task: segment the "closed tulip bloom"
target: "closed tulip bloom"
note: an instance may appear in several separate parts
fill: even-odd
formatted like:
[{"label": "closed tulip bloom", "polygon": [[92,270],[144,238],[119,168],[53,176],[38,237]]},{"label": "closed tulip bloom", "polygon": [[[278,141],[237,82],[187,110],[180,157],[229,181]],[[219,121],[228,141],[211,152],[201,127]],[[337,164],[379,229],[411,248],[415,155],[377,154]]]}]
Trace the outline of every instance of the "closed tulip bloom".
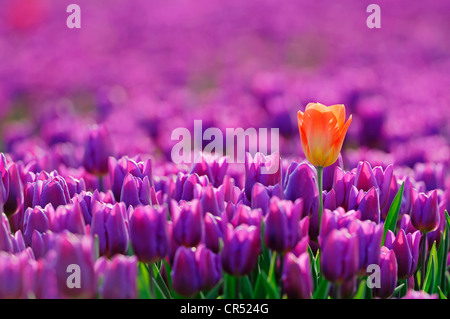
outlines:
[{"label": "closed tulip bloom", "polygon": [[200,202],[199,200],[193,200],[190,204],[186,203],[180,207],[177,204],[173,199],[171,202],[171,213],[173,224],[172,235],[177,243],[189,247],[194,247],[201,241],[204,227],[203,215]]},{"label": "closed tulip bloom", "polygon": [[319,103],[309,103],[306,108],[304,113],[299,111],[297,115],[299,129],[302,147],[305,155],[309,162],[315,166],[326,167],[331,165],[337,161],[343,142],[349,126],[352,120],[352,115],[345,123],[345,106],[341,104],[339,105],[326,106]]},{"label": "closed tulip bloom", "polygon": [[[379,195],[379,191],[376,187],[372,187],[366,192],[361,189],[358,193],[354,192],[349,195],[348,209],[356,209],[360,211],[362,220],[369,220],[379,223],[381,214],[380,210]],[[356,191],[356,189],[353,185],[352,189]]]},{"label": "closed tulip bloom", "polygon": [[245,160],[245,194],[248,200],[252,199],[251,198],[251,192],[254,184],[258,182],[265,186],[270,186],[278,184],[281,184],[281,161],[279,152],[276,152],[270,155],[266,156],[258,152],[252,159],[251,153],[246,153]]},{"label": "closed tulip bloom", "polygon": [[133,251],[140,261],[147,263],[152,263],[164,257],[168,253],[169,247],[169,241],[167,221],[167,211],[164,205],[157,209],[149,206],[141,206],[136,208],[135,208],[130,217],[130,234]]},{"label": "closed tulip bloom", "polygon": [[117,160],[117,159],[111,156],[108,160],[109,173],[112,191],[116,200],[119,201],[120,199],[122,187],[125,178],[128,173],[143,180],[145,176],[148,177],[151,186],[152,184],[152,163],[151,158],[145,161],[141,161],[139,157],[132,159],[126,156]]},{"label": "closed tulip bloom", "polygon": [[221,218],[215,216],[210,213],[206,213],[204,219],[204,240],[205,246],[214,252],[218,254],[220,247],[220,240],[223,236],[221,224],[222,221]]},{"label": "closed tulip bloom", "polygon": [[0,252],[0,299],[11,299],[28,298],[31,287],[30,288],[31,280],[35,277],[29,272],[32,270],[29,264],[30,260],[29,252],[25,251],[15,255],[1,251]]},{"label": "closed tulip bloom", "polygon": [[440,216],[438,204],[437,191],[433,191],[429,196],[423,193],[419,193],[417,190],[413,189],[411,191],[411,200],[412,204],[411,215],[411,221],[414,227],[420,230],[424,233],[427,233],[436,230],[439,226],[440,220]]},{"label": "closed tulip bloom", "polygon": [[359,267],[358,237],[354,234],[350,234],[347,229],[338,230],[334,229],[323,239],[321,247],[321,271],[326,279],[334,283],[342,283],[350,280],[358,273]]},{"label": "closed tulip bloom", "polygon": [[50,223],[48,218],[44,210],[38,206],[33,209],[29,207],[25,212],[23,230],[24,228],[24,237],[26,245],[30,247],[32,240],[33,232],[36,231],[42,234],[43,233],[50,229]]},{"label": "closed tulip bloom", "polygon": [[65,179],[60,176],[56,176],[54,177],[50,177],[46,180],[37,180],[34,185],[33,202],[33,206],[40,205],[38,206],[44,207],[48,204],[52,204],[52,206],[56,208],[56,207],[70,203],[70,197],[68,187]]},{"label": "closed tulip bloom", "polygon": [[224,246],[221,255],[222,267],[226,273],[236,276],[242,276],[250,273],[256,266],[261,247],[260,236],[260,229],[254,225],[250,226],[243,224],[235,228],[230,224],[224,226]]},{"label": "closed tulip bloom", "polygon": [[150,195],[152,187],[149,180],[147,176],[142,179],[136,177],[131,174],[127,174],[124,179],[121,191],[120,201],[125,203],[126,207],[131,206],[135,207],[141,205],[149,205],[153,204]]},{"label": "closed tulip bloom", "polygon": [[396,238],[394,235],[389,229],[388,234],[385,243],[386,247],[393,250],[396,256],[398,267],[398,278],[403,279],[411,277],[415,272],[418,265],[419,254],[421,235],[420,231],[415,232],[406,234],[404,230],[400,229]]},{"label": "closed tulip bloom", "polygon": [[396,256],[394,251],[387,248],[384,245],[381,249],[380,262],[380,274],[379,272],[380,280],[380,288],[373,288],[373,292],[376,297],[383,298],[389,298],[393,294],[397,284],[397,275],[398,269]]},{"label": "closed tulip bloom", "polygon": [[103,271],[103,284],[100,290],[101,294],[104,299],[135,299],[137,296],[137,286],[136,282],[137,266],[137,260],[135,256],[116,255],[109,261],[107,261]]},{"label": "closed tulip bloom", "polygon": [[190,297],[194,295],[200,291],[202,284],[198,265],[197,264],[195,251],[191,248],[180,246],[177,250],[174,258],[171,276],[172,276],[172,282],[174,290],[179,294],[185,297]]},{"label": "closed tulip bloom", "polygon": [[0,213],[0,251],[11,252],[13,252],[14,246],[13,240],[14,238],[11,233],[11,231],[8,218],[7,217],[3,212],[1,215]]},{"label": "closed tulip bloom", "polygon": [[310,299],[313,291],[313,281],[311,271],[311,267],[310,263],[309,254],[306,252],[301,254],[298,258],[292,253],[287,253],[284,259],[284,264],[282,272],[282,282],[283,288],[287,295],[291,299]]},{"label": "closed tulip bloom", "polygon": [[219,282],[222,277],[222,271],[220,259],[220,256],[215,253],[207,248],[203,245],[199,245],[196,250],[196,261],[198,266],[199,272],[201,279],[201,290],[207,290],[211,289]]},{"label": "closed tulip bloom", "polygon": [[262,218],[262,214],[261,210],[258,209],[254,210],[250,209],[248,206],[244,205],[238,205],[238,206],[232,220],[230,222],[235,228],[239,225],[243,224],[250,225],[254,225],[258,227],[260,227]]},{"label": "closed tulip bloom", "polygon": [[380,249],[383,233],[383,225],[375,223],[371,221],[363,221],[356,219],[348,224],[348,229],[350,233],[356,233],[358,238],[359,256],[359,270],[360,274],[365,274],[367,267],[372,264],[379,264]]},{"label": "closed tulip bloom", "polygon": [[111,206],[104,204],[102,205],[98,203],[94,208],[91,229],[92,236],[98,235],[99,245],[99,250],[100,254],[110,257],[116,254],[124,254],[128,251],[129,238],[127,214],[125,206],[122,202]]},{"label": "closed tulip bloom", "polygon": [[[63,233],[56,238],[52,249],[54,249],[56,253],[56,258],[54,266],[56,274],[58,289],[65,297],[87,298],[92,298],[95,296],[96,288],[94,265],[94,256],[93,243],[91,237],[85,236],[77,236],[70,233]],[[75,265],[79,266],[79,287],[75,286],[77,283],[76,275],[71,282],[68,278],[70,274],[69,270],[71,265]],[[71,288],[68,287],[68,281],[75,285]],[[77,269],[75,267],[71,274],[76,274]]]},{"label": "closed tulip bloom", "polygon": [[114,151],[113,142],[109,132],[104,125],[100,125],[92,128],[89,134],[85,143],[83,162],[85,169],[90,173],[97,175],[103,175],[108,173],[108,159],[110,156],[114,156]]},{"label": "closed tulip bloom", "polygon": [[2,160],[0,160],[0,172],[2,176],[3,187],[0,186],[0,194],[3,198],[3,212],[9,217],[17,213],[21,210],[24,203],[24,199],[23,186],[17,165],[15,163],[11,163],[6,166],[6,161],[2,153]]},{"label": "closed tulip bloom", "polygon": [[293,249],[299,240],[299,223],[303,208],[303,203],[301,199],[298,206],[290,201],[281,200],[276,197],[273,197],[270,202],[270,208],[265,220],[264,237],[267,247],[278,252],[283,253]]}]

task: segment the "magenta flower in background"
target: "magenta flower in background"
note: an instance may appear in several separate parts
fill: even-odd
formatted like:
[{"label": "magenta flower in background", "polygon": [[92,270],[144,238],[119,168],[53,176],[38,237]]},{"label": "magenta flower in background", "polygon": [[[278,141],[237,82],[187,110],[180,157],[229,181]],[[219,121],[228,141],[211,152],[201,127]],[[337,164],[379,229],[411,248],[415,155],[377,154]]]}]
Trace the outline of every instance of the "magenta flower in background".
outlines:
[{"label": "magenta flower in background", "polygon": [[85,144],[83,160],[83,165],[87,171],[93,174],[98,175],[103,175],[108,173],[108,158],[115,155],[114,146],[113,141],[108,130],[105,125],[101,124],[98,126],[94,126],[90,131],[87,138]]}]

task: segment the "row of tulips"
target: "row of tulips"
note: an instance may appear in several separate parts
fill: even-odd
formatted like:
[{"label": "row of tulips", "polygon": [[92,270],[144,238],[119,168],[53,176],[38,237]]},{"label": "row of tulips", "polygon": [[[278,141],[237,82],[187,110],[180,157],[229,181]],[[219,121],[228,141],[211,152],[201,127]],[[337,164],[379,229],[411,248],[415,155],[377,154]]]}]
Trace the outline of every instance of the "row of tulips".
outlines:
[{"label": "row of tulips", "polygon": [[[0,297],[20,298],[25,297],[50,298],[82,297],[125,298],[165,298],[188,297],[211,298],[283,298],[344,298],[417,296],[428,297],[447,296],[448,220],[446,216],[449,194],[440,190],[421,193],[411,177],[401,179],[394,174],[391,165],[383,170],[361,161],[353,171],[344,171],[338,161],[324,170],[323,213],[319,229],[318,221],[319,199],[315,169],[307,163],[290,163],[285,170],[269,176],[260,174],[261,166],[275,159],[283,167],[279,154],[273,154],[269,159],[258,153],[254,158],[247,156],[245,182],[241,190],[226,173],[226,164],[222,159],[209,160],[205,157],[185,173],[155,177],[151,173],[151,163],[127,158],[109,160],[110,180],[105,191],[87,192],[83,179],[64,177],[55,172],[34,172],[31,168],[9,161],[2,155],[2,181],[4,212],[0,229],[0,279]],[[81,272],[81,288],[67,288],[68,265],[79,265]],[[367,288],[369,265],[380,265],[380,287]]]}]

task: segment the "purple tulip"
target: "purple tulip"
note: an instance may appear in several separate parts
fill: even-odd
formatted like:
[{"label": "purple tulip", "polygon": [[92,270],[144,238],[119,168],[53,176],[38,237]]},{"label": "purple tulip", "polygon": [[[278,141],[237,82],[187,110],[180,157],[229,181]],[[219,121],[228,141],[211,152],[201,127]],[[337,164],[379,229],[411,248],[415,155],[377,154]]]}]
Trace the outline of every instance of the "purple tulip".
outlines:
[{"label": "purple tulip", "polygon": [[381,249],[380,262],[380,271],[379,275],[380,281],[380,288],[373,288],[374,296],[381,298],[389,298],[393,294],[397,284],[397,275],[398,269],[396,256],[394,251],[387,248],[384,245]]},{"label": "purple tulip", "polygon": [[228,166],[227,159],[228,158],[224,157],[216,158],[210,155],[202,153],[200,155],[200,159],[195,162],[189,174],[196,174],[199,176],[207,176],[211,184],[215,187],[219,187],[223,183]]},{"label": "purple tulip", "polygon": [[[105,264],[102,271],[103,279],[103,284],[100,290],[101,294],[104,299],[135,299],[137,296],[137,286],[136,282],[137,266],[137,260],[135,256],[130,256],[116,255],[109,261],[105,260]],[[102,262],[103,257],[102,257],[96,261],[96,265]]]},{"label": "purple tulip", "polygon": [[11,299],[28,298],[31,291],[31,282],[34,277],[30,263],[30,255],[28,251],[23,252],[15,255],[12,255],[6,252],[0,251],[0,299]]},{"label": "purple tulip", "polygon": [[437,192],[433,191],[428,197],[425,193],[420,193],[413,188],[411,191],[411,201],[412,205],[411,216],[411,221],[414,227],[418,229],[424,233],[427,233],[436,230],[439,226],[440,221],[440,217],[438,203]]},{"label": "purple tulip", "polygon": [[263,213],[263,215],[266,215],[268,211],[269,207],[270,196],[267,191],[266,187],[260,183],[255,183],[253,186],[251,193],[251,207],[252,209],[256,209],[260,208]]},{"label": "purple tulip", "polygon": [[136,177],[129,173],[124,179],[121,191],[120,201],[125,203],[126,207],[131,206],[135,207],[141,205],[149,205],[158,204],[152,202],[151,196],[152,188],[154,192],[154,189],[150,184],[148,177],[146,176],[142,179]]},{"label": "purple tulip", "polygon": [[194,200],[190,203],[186,203],[180,207],[177,204],[173,199],[170,206],[172,221],[173,221],[172,236],[179,245],[183,245],[189,247],[194,247],[202,240],[204,219],[201,206],[199,200]]},{"label": "purple tulip", "polygon": [[29,208],[25,211],[24,218],[24,227],[23,225],[24,233],[24,237],[26,245],[30,246],[32,242],[32,237],[34,231],[38,232],[42,234],[50,229],[50,222],[44,210],[38,206],[33,209]]},{"label": "purple tulip", "polygon": [[37,180],[34,184],[34,188],[32,205],[33,207],[37,205],[44,207],[50,203],[55,208],[61,205],[65,205],[70,203],[70,197],[68,187],[65,179],[60,176],[53,176],[55,177],[50,177],[46,180]]},{"label": "purple tulip", "polygon": [[281,184],[281,166],[280,153],[276,152],[270,155],[266,156],[259,152],[252,158],[251,154],[246,152],[245,161],[245,194],[248,200],[252,199],[251,198],[251,192],[254,184],[258,182],[266,186],[270,186],[278,184]]},{"label": "purple tulip", "polygon": [[288,173],[291,172],[286,179],[285,190],[284,194],[286,199],[294,202],[297,198],[303,198],[303,216],[310,216],[310,235],[311,239],[316,239],[318,235],[318,231],[319,227],[318,222],[319,194],[316,178],[316,173],[313,167],[306,163],[298,164],[293,162],[288,169]]},{"label": "purple tulip", "polygon": [[415,232],[406,234],[404,230],[400,229],[396,237],[389,229],[385,242],[385,246],[390,249],[394,251],[396,256],[398,268],[398,278],[403,279],[411,277],[415,272],[418,265],[420,243],[422,235],[419,230]]},{"label": "purple tulip", "polygon": [[157,209],[149,206],[141,206],[136,208],[135,208],[130,217],[130,234],[133,251],[140,261],[147,263],[151,263],[165,257],[169,250],[169,236],[167,222],[167,209],[163,206]]},{"label": "purple tulip", "polygon": [[371,221],[361,221],[357,219],[349,223],[348,227],[349,233],[355,233],[358,239],[359,255],[359,270],[360,274],[365,274],[367,267],[372,264],[379,264],[380,249],[383,232],[383,227],[381,224],[377,225],[377,224]]},{"label": "purple tulip", "polygon": [[415,181],[424,181],[427,192],[435,189],[445,189],[445,180],[446,172],[448,172],[446,165],[442,163],[416,163],[414,167],[415,177]]},{"label": "purple tulip", "polygon": [[7,217],[3,212],[0,216],[0,251],[11,252],[13,252],[14,248],[14,237],[12,236],[8,218]]},{"label": "purple tulip", "polygon": [[357,275],[359,268],[358,238],[355,234],[351,234],[345,229],[338,230],[334,229],[322,240],[321,251],[322,256],[321,261],[321,271],[326,279],[334,283],[342,283],[350,280]]},{"label": "purple tulip", "polygon": [[267,247],[275,251],[282,253],[286,252],[294,248],[300,238],[299,235],[299,223],[303,208],[303,199],[296,199],[295,205],[292,201],[281,200],[274,196],[270,201],[270,208],[265,220],[264,237]]},{"label": "purple tulip", "polygon": [[91,228],[91,234],[93,237],[97,234],[99,242],[99,250],[100,254],[110,257],[116,254],[124,254],[127,252],[129,244],[129,239],[128,222],[126,209],[124,203],[119,203],[111,206],[111,205],[97,203],[94,207]]},{"label": "purple tulip", "polygon": [[91,173],[100,176],[108,173],[108,159],[110,156],[114,156],[114,148],[112,139],[107,129],[103,124],[98,126],[94,126],[90,131],[87,139],[85,143],[83,162],[83,164],[86,170]]},{"label": "purple tulip", "polygon": [[[229,221],[235,228],[240,225],[243,224],[250,225],[254,225],[258,227],[260,227],[262,218],[262,214],[261,210],[257,209],[255,210],[251,210],[248,206],[244,205],[238,205],[238,206],[234,215],[231,221]],[[224,215],[224,220],[228,221],[228,219],[225,219],[227,215]]]},{"label": "purple tulip", "polygon": [[152,171],[152,162],[150,158],[144,162],[140,161],[140,158],[131,159],[125,156],[117,160],[117,159],[113,157],[109,157],[108,162],[109,172],[111,187],[113,193],[116,200],[119,201],[121,195],[122,187],[125,178],[128,173],[143,180],[146,176],[148,179],[151,186],[153,184]]},{"label": "purple tulip", "polygon": [[[56,258],[53,266],[56,271],[57,285],[59,290],[63,296],[83,298],[92,298],[95,296],[96,288],[94,265],[94,258],[93,243],[91,237],[83,236],[79,237],[70,233],[63,233],[56,238],[52,248],[56,253]],[[75,286],[70,289],[67,283],[70,275],[71,265],[75,265],[78,266],[80,271],[79,275],[79,287]],[[72,271],[75,275],[76,268]],[[77,281],[75,278],[74,282],[76,285]]]},{"label": "purple tulip", "polygon": [[200,188],[196,188],[194,191],[194,197],[199,199],[202,207],[202,211],[205,213],[207,212],[211,213],[216,216],[219,216],[221,211],[224,209],[223,200],[218,201],[217,196],[217,190],[213,188],[212,184],[208,184],[206,187]]},{"label": "purple tulip", "polygon": [[201,290],[210,290],[219,282],[222,277],[222,271],[220,259],[220,256],[215,253],[207,248],[203,245],[199,245],[196,250],[195,254],[201,281]]},{"label": "purple tulip", "polygon": [[349,210],[353,209],[361,211],[361,219],[374,221],[375,223],[379,223],[381,214],[380,210],[379,197],[379,193],[378,189],[374,187],[370,188],[367,192],[360,190],[356,195],[356,188],[352,187],[354,192],[350,194],[349,198],[348,207]]},{"label": "purple tulip", "polygon": [[348,209],[348,199],[350,191],[352,187],[355,183],[355,173],[351,171],[350,172],[346,172],[339,167],[336,167],[334,177],[332,189],[335,191],[336,201],[336,207],[343,207]]},{"label": "purple tulip", "polygon": [[223,238],[222,227],[221,225],[222,221],[220,217],[215,216],[210,213],[206,213],[204,219],[204,240],[205,246],[214,252],[214,253],[218,253],[220,249],[220,239]]},{"label": "purple tulip", "polygon": [[172,276],[172,282],[174,290],[179,294],[185,297],[190,297],[194,295],[199,292],[202,287],[201,277],[198,265],[196,261],[196,255],[195,251],[191,248],[180,246],[177,250],[174,258],[171,276]]},{"label": "purple tulip", "polygon": [[334,179],[334,178],[336,167],[343,169],[343,161],[342,156],[340,153],[337,160],[334,164],[323,168],[323,190],[329,191],[332,190]]},{"label": "purple tulip", "polygon": [[23,187],[18,168],[15,163],[11,163],[7,164],[5,157],[2,152],[0,160],[0,172],[2,177],[2,181],[0,184],[0,204],[4,204],[0,208],[3,208],[3,212],[9,217],[19,212],[23,207],[24,202]]},{"label": "purple tulip", "polygon": [[287,295],[291,299],[310,299],[313,291],[313,281],[311,271],[311,267],[309,258],[309,254],[306,252],[297,257],[292,253],[287,253],[284,259],[284,264],[282,272],[282,282],[283,288]]},{"label": "purple tulip", "polygon": [[236,276],[242,276],[250,273],[256,266],[261,247],[260,230],[257,226],[250,226],[243,224],[235,228],[230,224],[228,224],[224,226],[224,246],[221,254],[221,258],[223,270],[229,274]]}]

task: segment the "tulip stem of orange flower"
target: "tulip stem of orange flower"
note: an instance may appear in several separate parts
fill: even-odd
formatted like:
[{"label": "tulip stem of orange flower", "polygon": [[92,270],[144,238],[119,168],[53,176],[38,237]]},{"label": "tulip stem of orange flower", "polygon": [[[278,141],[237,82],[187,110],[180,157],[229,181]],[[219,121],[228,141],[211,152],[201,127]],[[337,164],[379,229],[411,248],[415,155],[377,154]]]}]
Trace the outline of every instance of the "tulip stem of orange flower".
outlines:
[{"label": "tulip stem of orange flower", "polygon": [[323,168],[322,166],[318,166],[316,167],[318,179],[319,200],[318,220],[318,228],[320,232],[321,220],[323,212]]}]

